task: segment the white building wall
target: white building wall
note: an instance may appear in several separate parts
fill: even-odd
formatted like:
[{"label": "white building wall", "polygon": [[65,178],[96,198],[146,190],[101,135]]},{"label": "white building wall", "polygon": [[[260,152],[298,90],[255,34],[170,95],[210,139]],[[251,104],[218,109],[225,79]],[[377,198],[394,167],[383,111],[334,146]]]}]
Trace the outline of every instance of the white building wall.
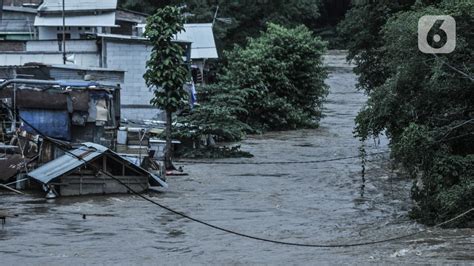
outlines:
[{"label": "white building wall", "polygon": [[[34,62],[48,64],[63,64],[62,53],[42,53],[38,52],[34,53],[20,53],[9,52],[7,53],[0,53],[0,65],[4,66],[13,65],[22,65],[26,63]],[[92,54],[79,54],[75,55],[75,59],[76,65],[85,66],[92,66],[97,67],[99,64],[99,58],[96,54]]]},{"label": "white building wall", "polygon": [[[26,44],[26,50],[29,52],[60,52],[60,47],[61,43],[56,40],[46,40],[44,41],[28,41]],[[95,40],[74,40],[72,41],[66,41],[66,50],[69,54],[69,52],[91,52],[98,53],[98,47]]]},{"label": "white building wall", "polygon": [[153,91],[148,88],[143,77],[146,71],[146,63],[150,56],[151,50],[151,46],[141,43],[133,43],[115,42],[107,41],[106,46],[107,55],[106,56],[106,68],[125,70],[125,81],[121,92],[122,110],[122,115],[124,118],[135,119],[152,119],[161,113],[160,109],[154,108],[150,105],[150,101],[153,97]]},{"label": "white building wall", "polygon": [[[125,71],[125,77],[124,82],[121,86],[122,117],[136,120],[157,118],[162,112],[158,109],[150,105],[150,101],[153,97],[153,91],[146,86],[143,76],[146,71],[146,61],[150,58],[151,47],[142,42],[129,43],[131,42],[112,41],[106,40],[105,55],[100,53],[95,40],[74,40],[67,42],[67,49],[68,55],[72,53],[75,55],[75,64],[84,67],[102,67],[121,70]],[[0,53],[0,65],[22,65],[26,63],[35,62],[47,64],[63,64],[62,54],[59,49],[58,40],[51,41],[29,41],[26,45],[26,52],[4,52]],[[101,65],[101,58],[106,58],[106,63]]]},{"label": "white building wall", "polygon": [[[47,41],[38,41],[35,40],[26,42],[26,52],[0,52],[0,65],[21,65],[32,62],[48,64],[63,64],[62,52],[60,50],[60,45],[57,40]],[[98,52],[98,48],[95,40],[75,40],[66,43],[68,55],[74,54],[74,58],[75,64],[85,67],[100,67],[100,55]]]},{"label": "white building wall", "polygon": [[[36,27],[38,28],[38,36],[39,40],[54,40],[58,39],[57,35],[62,34],[62,30],[61,27],[49,27],[44,26],[40,27]],[[65,32],[66,34],[70,34],[71,38],[69,39],[75,40],[80,39],[80,34],[88,32],[94,31],[94,28],[88,27],[65,27],[67,28]],[[103,29],[106,31],[107,29],[108,28]],[[102,32],[102,29],[101,31],[98,32]]]}]

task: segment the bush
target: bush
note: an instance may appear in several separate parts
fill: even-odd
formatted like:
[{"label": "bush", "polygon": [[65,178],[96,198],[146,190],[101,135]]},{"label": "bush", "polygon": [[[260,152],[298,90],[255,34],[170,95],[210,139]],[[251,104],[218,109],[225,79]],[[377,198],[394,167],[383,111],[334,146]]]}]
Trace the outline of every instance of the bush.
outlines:
[{"label": "bush", "polygon": [[[199,149],[203,148],[203,137],[207,138],[211,136],[217,141],[239,141],[248,133],[253,133],[269,130],[282,130],[311,127],[316,127],[318,121],[321,116],[322,103],[327,93],[327,86],[323,83],[327,75],[322,65],[322,56],[325,50],[325,43],[315,36],[304,26],[289,29],[273,24],[268,24],[268,29],[259,38],[251,39],[246,47],[235,46],[233,50],[227,54],[228,64],[224,71],[220,76],[217,84],[198,88],[198,98],[200,105],[191,110],[184,111],[178,118],[179,127],[174,137]],[[219,151],[215,149],[206,149],[203,154]]]},{"label": "bush", "polygon": [[196,106],[191,110],[189,109],[182,112],[178,119],[179,126],[175,137],[182,140],[184,139],[189,141],[200,142],[202,136],[206,136],[211,135],[215,137],[217,141],[239,141],[245,136],[246,132],[251,132],[253,128],[238,119],[238,114],[244,114],[248,111],[243,107],[245,99],[242,95],[239,95],[238,90],[223,86],[217,85],[197,87],[198,98],[200,104]]},{"label": "bush", "polygon": [[327,93],[327,86],[323,83],[327,75],[322,63],[322,56],[325,51],[325,43],[318,37],[314,37],[311,32],[304,25],[291,29],[269,23],[266,30],[259,38],[251,39],[246,47],[236,46],[231,52],[227,53],[228,65],[220,79],[219,85],[225,87],[244,98],[243,108],[247,111],[239,113],[239,119],[258,130],[283,130],[317,126],[317,122],[321,116],[322,103]]}]

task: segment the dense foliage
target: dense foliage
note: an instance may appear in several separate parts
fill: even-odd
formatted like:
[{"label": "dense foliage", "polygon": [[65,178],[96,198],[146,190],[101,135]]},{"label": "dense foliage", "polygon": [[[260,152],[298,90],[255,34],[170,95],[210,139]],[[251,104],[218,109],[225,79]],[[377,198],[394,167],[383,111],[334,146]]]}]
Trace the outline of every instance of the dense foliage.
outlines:
[{"label": "dense foliage", "polygon": [[311,30],[330,34],[334,34],[331,30],[343,16],[348,7],[349,0],[295,0],[291,1],[277,0],[249,0],[245,1],[223,0],[215,0],[211,1],[201,0],[166,0],[162,1],[142,0],[124,0],[120,2],[123,7],[144,12],[151,13],[157,8],[163,7],[167,5],[175,5],[183,7],[183,12],[187,14],[186,21],[190,23],[212,23],[217,10],[217,18],[214,29],[219,45],[223,49],[231,49],[234,44],[244,45],[248,37],[258,37],[259,33],[265,29],[265,25],[270,22],[289,27],[293,27],[302,24],[307,26]]},{"label": "dense foliage", "polygon": [[179,139],[183,144],[176,154],[181,157],[192,158],[220,158],[243,157],[251,157],[251,154],[240,150],[240,146],[228,148],[224,146],[216,145],[216,142],[239,141],[244,137],[246,132],[250,132],[252,130],[250,126],[239,120],[237,113],[239,114],[248,112],[243,107],[245,98],[226,86],[211,85],[197,88],[199,104],[192,109],[187,108],[181,112],[177,119],[177,129],[174,134],[174,138]]},{"label": "dense foliage", "polygon": [[354,71],[359,77],[358,87],[369,90],[383,84],[387,77],[385,68],[381,61],[384,53],[382,36],[380,32],[383,27],[390,16],[397,12],[409,9],[416,0],[377,1],[361,1],[353,1],[356,4],[347,12],[346,17],[339,25],[339,30],[344,38],[346,46],[349,52],[348,60],[353,60],[356,65]]},{"label": "dense foliage", "polygon": [[[212,136],[218,141],[239,141],[246,133],[277,129],[281,130],[316,126],[321,113],[321,103],[327,91],[324,80],[326,74],[322,67],[321,56],[324,51],[324,44],[320,39],[314,38],[308,28],[295,26],[303,24],[313,28],[319,16],[321,0],[275,1],[260,0],[252,1],[204,1],[190,0],[146,1],[122,0],[120,6],[134,10],[150,13],[157,8],[173,5],[180,9],[186,22],[212,22],[216,17],[214,30],[221,47],[230,48],[230,52],[225,53],[225,60],[219,67],[227,66],[223,74],[219,75],[219,83],[198,89],[200,105],[191,110],[184,110],[178,117],[179,130],[173,133],[176,138],[194,143],[208,145],[209,141],[202,141],[203,136]],[[264,36],[258,37],[269,22],[276,22],[283,25],[297,28],[290,30],[271,23]],[[331,11],[323,8],[327,18]],[[166,99],[165,94],[154,99]],[[150,77],[157,69],[150,69]],[[233,48],[234,44],[242,45]],[[180,104],[181,100],[173,103]]]},{"label": "dense foliage", "polygon": [[184,87],[188,74],[188,69],[183,60],[184,49],[180,45],[173,41],[175,35],[184,29],[184,21],[178,8],[168,6],[158,10],[156,13],[148,18],[145,33],[152,45],[152,50],[150,58],[147,62],[147,70],[144,76],[147,86],[154,88],[154,96],[150,103],[166,111],[166,119],[167,127],[166,134],[167,148],[165,154],[165,163],[167,169],[171,168],[171,114],[184,106],[183,100],[187,98],[187,93]]},{"label": "dense foliage", "polygon": [[[447,220],[462,212],[474,207],[474,97],[472,68],[474,56],[472,46],[474,34],[472,30],[474,7],[474,3],[467,1],[406,1],[394,1],[383,5],[376,1],[368,1],[363,4],[355,6],[348,14],[341,27],[349,40],[350,59],[354,59],[360,76],[359,85],[370,95],[367,105],[357,117],[357,135],[363,139],[381,134],[385,132],[390,139],[394,158],[403,164],[414,179],[413,194],[416,204],[412,212],[413,216],[428,224],[433,224]],[[418,50],[417,39],[417,22],[422,15],[444,14],[453,16],[457,23],[457,47],[453,53],[441,55],[425,54]],[[451,225],[465,225],[474,218],[471,214]]]},{"label": "dense foliage", "polygon": [[242,107],[247,111],[238,113],[239,119],[258,130],[282,130],[316,126],[321,114],[322,103],[327,93],[327,87],[324,83],[326,72],[322,65],[322,56],[325,51],[325,44],[319,37],[315,37],[310,30],[304,26],[300,26],[290,29],[269,23],[266,31],[259,37],[250,39],[246,47],[235,46],[233,50],[227,54],[228,64],[220,78],[218,86],[227,87],[227,90],[244,98]]},{"label": "dense foliage", "polygon": [[229,60],[228,65],[220,76],[217,84],[198,88],[198,99],[200,104],[191,110],[183,111],[178,118],[179,129],[175,136],[185,142],[190,142],[195,146],[213,145],[206,139],[202,140],[203,136],[213,136],[216,141],[235,141],[240,139],[250,132],[260,132],[268,130],[284,130],[308,127],[316,127],[321,114],[322,103],[327,93],[327,87],[324,83],[326,72],[322,65],[322,56],[325,50],[325,43],[315,36],[306,27],[302,26],[290,29],[274,24],[269,24],[267,29],[259,38],[250,38],[247,47],[236,46],[227,56]]},{"label": "dense foliage", "polygon": [[202,136],[213,135],[216,141],[236,141],[240,140],[244,137],[245,133],[251,131],[251,127],[245,123],[239,120],[238,115],[248,113],[244,106],[245,98],[241,95],[238,90],[234,90],[228,86],[212,85],[210,86],[205,86],[197,88],[198,96],[200,104],[196,106],[191,110],[186,110],[182,112],[178,118],[179,130],[176,134],[176,137],[182,140],[189,140],[197,143],[201,141]]}]

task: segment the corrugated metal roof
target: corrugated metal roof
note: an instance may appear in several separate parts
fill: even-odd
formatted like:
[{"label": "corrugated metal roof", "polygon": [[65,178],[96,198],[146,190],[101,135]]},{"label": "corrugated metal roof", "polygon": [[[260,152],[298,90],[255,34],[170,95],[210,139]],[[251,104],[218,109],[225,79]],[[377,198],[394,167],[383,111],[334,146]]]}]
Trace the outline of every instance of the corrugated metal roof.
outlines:
[{"label": "corrugated metal roof", "polygon": [[14,34],[12,33],[17,33],[21,34],[22,33],[27,34],[31,34],[31,31],[33,26],[32,21],[25,20],[21,19],[2,19],[4,20],[0,20],[0,32],[5,33]]},{"label": "corrugated metal roof", "polygon": [[3,10],[6,11],[14,12],[27,13],[35,14],[37,13],[37,9],[33,8],[17,6],[3,6]]},{"label": "corrugated metal roof", "polygon": [[177,34],[177,39],[179,40],[192,42],[191,51],[191,59],[203,59],[218,58],[218,55],[215,42],[213,31],[213,27],[211,23],[200,23],[198,24],[184,24],[185,32],[181,32]]},{"label": "corrugated metal roof", "polygon": [[[33,171],[28,174],[32,178],[37,180],[42,183],[47,184],[52,180],[69,172],[84,164],[84,162],[78,159],[70,154],[66,154],[52,161]],[[98,157],[107,151],[108,149],[100,145],[92,143],[84,143],[84,147],[81,147],[70,152],[88,162]]]},{"label": "corrugated metal roof", "polygon": [[[116,27],[115,20],[115,12],[110,12],[96,15],[66,16],[65,22],[66,26],[72,26],[95,27]],[[63,25],[62,16],[36,16],[34,26],[50,26],[57,27]]]},{"label": "corrugated metal roof", "polygon": [[[65,11],[74,11],[95,10],[115,10],[117,7],[117,0],[65,0]],[[62,0],[44,0],[43,4],[40,5],[38,9],[40,12],[57,11],[62,11]]]},{"label": "corrugated metal roof", "polygon": [[[93,143],[82,143],[83,146],[69,152],[76,155],[66,154],[29,173],[28,176],[44,184],[51,182],[52,180],[68,173],[85,164],[84,161],[89,162],[106,153],[110,154],[125,161],[129,162],[129,166],[138,170],[149,176],[150,185],[157,186],[168,187],[167,183],[162,180],[157,176],[140,167],[135,165],[125,158],[122,157],[118,154],[101,145]],[[76,156],[80,157],[82,161],[75,157]]]}]

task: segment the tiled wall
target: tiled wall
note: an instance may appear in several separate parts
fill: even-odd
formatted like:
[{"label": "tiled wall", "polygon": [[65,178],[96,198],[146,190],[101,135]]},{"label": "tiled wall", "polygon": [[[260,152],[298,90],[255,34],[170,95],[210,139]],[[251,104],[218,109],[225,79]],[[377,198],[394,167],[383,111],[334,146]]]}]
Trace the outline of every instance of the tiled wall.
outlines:
[{"label": "tiled wall", "polygon": [[153,91],[146,86],[143,76],[146,71],[146,61],[149,59],[151,51],[151,46],[141,43],[112,42],[108,41],[106,49],[107,53],[107,68],[125,70],[125,80],[121,94],[123,117],[135,119],[150,119],[161,113],[158,109],[150,107],[150,101],[153,97]]}]

